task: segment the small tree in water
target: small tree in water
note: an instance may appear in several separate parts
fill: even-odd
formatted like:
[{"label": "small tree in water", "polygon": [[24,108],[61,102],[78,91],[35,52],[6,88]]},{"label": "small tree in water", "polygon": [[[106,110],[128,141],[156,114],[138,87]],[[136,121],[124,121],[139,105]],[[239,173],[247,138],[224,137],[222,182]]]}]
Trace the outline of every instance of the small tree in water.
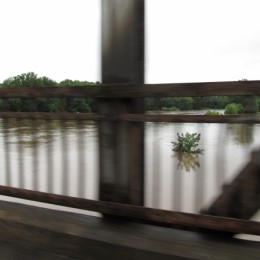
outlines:
[{"label": "small tree in water", "polygon": [[198,144],[200,140],[200,134],[196,133],[193,133],[191,134],[187,132],[184,136],[183,132],[182,134],[177,133],[177,140],[176,142],[172,142],[173,146],[173,148],[172,150],[176,152],[191,153],[202,153],[203,151],[203,149],[199,149],[198,146]]}]

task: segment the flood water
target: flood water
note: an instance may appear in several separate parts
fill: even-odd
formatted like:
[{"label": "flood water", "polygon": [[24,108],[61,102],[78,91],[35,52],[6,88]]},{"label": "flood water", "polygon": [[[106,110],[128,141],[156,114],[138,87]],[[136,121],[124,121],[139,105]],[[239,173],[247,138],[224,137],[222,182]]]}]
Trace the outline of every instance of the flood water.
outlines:
[{"label": "flood water", "polygon": [[[162,123],[158,124],[148,123],[146,129],[146,181],[147,203],[150,207],[168,209],[178,211],[196,213],[210,205],[222,191],[223,184],[229,183],[234,179],[245,164],[249,161],[252,150],[258,148],[260,143],[260,125],[254,125],[203,124],[188,123],[184,124],[170,124]],[[185,133],[187,132],[192,133],[196,132],[201,134],[200,147],[204,150],[202,154],[179,154],[172,151],[172,140],[176,140],[177,133]]]},{"label": "flood water", "polygon": [[[260,147],[260,125],[223,124],[205,123],[201,124],[195,123],[145,123],[145,206],[185,212],[198,213],[202,209],[210,205],[220,193],[223,185],[232,181],[244,165],[248,162],[252,150]],[[92,199],[98,199],[98,141],[97,126],[92,122],[85,121],[78,123],[74,121],[63,122],[55,120],[51,121],[43,120],[15,120],[0,120],[0,156],[1,160],[0,169],[0,185],[4,185],[48,192]],[[201,155],[188,154],[180,155],[172,151],[173,146],[171,142],[176,141],[177,133],[187,133],[201,133],[201,139],[199,145],[204,151]]]}]

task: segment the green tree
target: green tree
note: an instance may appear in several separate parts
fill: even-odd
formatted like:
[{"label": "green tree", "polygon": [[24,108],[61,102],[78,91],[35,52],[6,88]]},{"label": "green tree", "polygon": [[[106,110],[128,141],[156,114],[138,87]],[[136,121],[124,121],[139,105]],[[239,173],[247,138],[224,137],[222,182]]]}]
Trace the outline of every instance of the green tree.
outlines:
[{"label": "green tree", "polygon": [[86,101],[86,99],[82,98],[72,98],[74,99],[69,99],[67,106],[67,111],[70,112],[74,113],[77,112],[86,113],[91,112],[91,109],[89,105]]},{"label": "green tree", "polygon": [[190,97],[165,97],[160,99],[160,109],[165,108],[169,108],[169,110],[174,107],[181,110],[191,110],[193,107],[193,99]]},{"label": "green tree", "polygon": [[56,86],[57,84],[56,82],[46,77],[40,77],[40,78],[33,72],[29,72],[27,73],[23,73],[23,74],[8,78],[2,83],[3,87],[41,87],[52,86]]},{"label": "green tree", "polygon": [[191,110],[193,107],[193,99],[190,97],[178,97],[180,98],[175,98],[175,103],[176,103],[175,107],[179,108],[181,110]]},{"label": "green tree", "polygon": [[205,104],[207,108],[222,109],[228,104],[228,97],[224,96],[211,96],[209,97],[204,97],[205,99]]},{"label": "green tree", "polygon": [[227,104],[232,102],[229,102],[229,98],[226,96],[211,96],[207,97],[194,97],[193,100],[193,109],[224,109]]},{"label": "green tree", "polygon": [[[63,101],[67,104],[64,104],[66,108],[65,109],[66,111],[71,112],[88,112],[95,111],[94,102],[95,101],[91,98],[69,98],[65,101]],[[95,83],[86,81],[82,81],[76,80],[75,81],[68,79],[65,80],[60,82],[59,85],[59,86],[64,87],[79,87],[77,86],[84,87],[91,86],[99,84],[97,83],[99,82]]]},{"label": "green tree", "polygon": [[225,108],[225,114],[240,114],[244,113],[244,109],[242,105],[241,104],[232,103],[228,104]]},{"label": "green tree", "polygon": [[[5,110],[8,109],[10,111],[18,111],[27,112],[34,111],[47,112],[51,112],[56,109],[53,108],[58,105],[58,99],[54,100],[54,99],[50,102],[49,100],[44,98],[38,99],[25,99],[13,98],[8,100],[7,104],[7,108],[5,106]],[[57,82],[54,81],[46,77],[39,77],[33,72],[29,72],[23,74],[8,78],[2,83],[2,87],[8,88],[35,87],[50,87],[57,86]]]},{"label": "green tree", "polygon": [[[94,111],[95,108],[93,99],[89,98],[70,98],[66,99],[58,98],[49,98],[51,99],[43,98],[32,99],[24,98],[23,99],[17,98],[13,98],[6,101],[2,101],[0,104],[0,109],[3,111],[15,111],[28,112],[32,111],[47,112],[87,112]],[[34,87],[73,87],[77,86],[86,87],[92,85],[96,85],[100,82],[95,83],[86,81],[71,80],[67,79],[58,83],[47,77],[39,77],[33,72],[29,72],[23,74],[8,78],[1,85],[1,87],[9,88]]]}]

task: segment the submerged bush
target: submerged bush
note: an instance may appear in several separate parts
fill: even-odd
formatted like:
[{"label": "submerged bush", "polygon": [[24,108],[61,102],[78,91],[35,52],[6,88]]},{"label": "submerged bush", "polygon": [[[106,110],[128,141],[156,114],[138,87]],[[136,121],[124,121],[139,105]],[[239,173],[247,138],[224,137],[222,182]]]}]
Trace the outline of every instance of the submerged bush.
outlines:
[{"label": "submerged bush", "polygon": [[174,111],[172,112],[176,111],[179,111],[179,109],[174,106],[172,107],[162,107],[161,110],[164,111],[172,111],[170,112]]},{"label": "submerged bush", "polygon": [[239,103],[240,104],[235,103],[232,103],[228,104],[225,108],[225,114],[240,114],[244,113],[244,109],[243,105]]},{"label": "submerged bush", "polygon": [[217,111],[208,110],[206,114],[207,115],[221,115],[223,114]]},{"label": "submerged bush", "polygon": [[200,140],[200,134],[196,133],[193,133],[191,134],[187,132],[184,136],[183,132],[182,134],[177,133],[177,140],[176,142],[172,142],[173,146],[173,148],[172,150],[176,152],[193,153],[202,153],[203,151],[203,149],[199,149],[198,146],[198,144]]}]

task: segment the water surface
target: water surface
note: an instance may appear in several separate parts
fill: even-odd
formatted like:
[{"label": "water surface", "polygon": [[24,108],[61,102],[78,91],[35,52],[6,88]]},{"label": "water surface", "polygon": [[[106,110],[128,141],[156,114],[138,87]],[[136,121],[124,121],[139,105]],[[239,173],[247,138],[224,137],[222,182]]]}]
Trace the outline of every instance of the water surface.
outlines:
[{"label": "water surface", "polygon": [[[221,192],[223,184],[231,182],[250,158],[251,151],[260,146],[260,125],[223,124],[205,123],[145,123],[145,205],[149,207],[196,213],[211,204]],[[63,122],[55,120],[50,121],[44,120],[0,120],[0,156],[2,160],[1,167],[0,184],[4,185],[92,199],[98,199],[98,146],[97,125],[92,122],[79,122],[73,121]],[[197,132],[201,134],[200,148],[204,149],[203,154],[196,155],[190,154],[178,154],[172,151],[172,141],[176,141],[177,133],[187,133]]]}]

